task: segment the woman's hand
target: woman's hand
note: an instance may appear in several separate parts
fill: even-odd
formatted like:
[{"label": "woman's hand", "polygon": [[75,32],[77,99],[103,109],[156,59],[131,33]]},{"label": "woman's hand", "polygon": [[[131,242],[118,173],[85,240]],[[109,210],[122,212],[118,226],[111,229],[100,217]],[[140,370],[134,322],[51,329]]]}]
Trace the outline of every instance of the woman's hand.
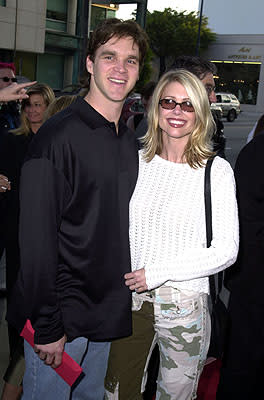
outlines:
[{"label": "woman's hand", "polygon": [[6,192],[7,190],[11,190],[11,185],[7,177],[3,175],[0,175],[0,192]]},{"label": "woman's hand", "polygon": [[148,290],[147,283],[146,285],[145,269],[143,268],[129,273],[127,273],[124,275],[125,281],[125,285],[128,286],[131,291],[135,290],[137,293],[141,293]]}]

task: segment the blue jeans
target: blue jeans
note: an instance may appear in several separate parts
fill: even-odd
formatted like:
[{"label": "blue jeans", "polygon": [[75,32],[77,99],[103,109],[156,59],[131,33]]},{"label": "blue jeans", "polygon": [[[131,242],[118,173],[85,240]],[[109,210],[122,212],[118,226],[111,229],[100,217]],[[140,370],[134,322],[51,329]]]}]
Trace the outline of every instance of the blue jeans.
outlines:
[{"label": "blue jeans", "polygon": [[51,367],[46,365],[39,358],[29,344],[25,340],[24,344],[26,367],[23,383],[23,400],[103,400],[104,396],[104,382],[110,346],[110,342],[93,342],[83,337],[74,340],[70,343],[65,343],[65,351],[83,368],[84,376],[76,386],[72,389]]}]

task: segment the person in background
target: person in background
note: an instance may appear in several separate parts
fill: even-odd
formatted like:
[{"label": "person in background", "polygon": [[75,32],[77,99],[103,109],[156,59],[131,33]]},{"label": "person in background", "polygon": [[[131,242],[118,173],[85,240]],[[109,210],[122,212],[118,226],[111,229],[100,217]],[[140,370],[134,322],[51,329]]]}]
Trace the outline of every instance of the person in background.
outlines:
[{"label": "person in background", "polygon": [[[1,100],[0,105],[0,148],[1,146],[1,142],[3,137],[8,134],[8,131],[19,126],[19,109],[18,105],[16,101],[8,101],[8,102]],[[15,76],[15,64],[11,63],[0,62],[0,90],[6,89],[9,86],[15,83],[17,80]],[[0,236],[0,258],[2,258],[4,250],[4,238]],[[2,176],[0,176],[0,189],[8,184]]]},{"label": "person in background", "polygon": [[[197,76],[201,80],[205,87],[208,97],[210,104],[215,103],[216,101],[214,76],[217,72],[216,66],[211,62],[200,57],[196,56],[187,56],[183,55],[176,58],[173,64],[170,69],[185,69]],[[212,114],[216,125],[216,129],[213,135],[212,139],[214,150],[221,157],[225,158],[225,147],[226,139],[224,135],[224,126],[222,121],[218,117],[215,111],[211,109]]]},{"label": "person in background", "polygon": [[142,90],[141,96],[142,102],[143,107],[144,105],[144,113],[136,114],[129,117],[127,121],[127,126],[135,132],[136,137],[138,141],[138,145],[139,149],[143,146],[140,139],[146,134],[148,126],[147,119],[148,110],[151,103],[152,95],[154,91],[156,84],[155,82],[151,81],[146,84]]},{"label": "person in background", "polygon": [[44,118],[45,121],[57,113],[63,110],[74,102],[77,98],[77,96],[75,95],[63,95],[54,99],[50,104],[47,109],[45,113]]},{"label": "person in background", "polygon": [[233,171],[229,163],[221,157],[215,158],[211,169],[213,238],[210,247],[206,246],[205,208],[204,199],[204,177],[206,161],[213,155],[210,138],[215,128],[205,88],[199,79],[188,71],[177,69],[164,74],[157,85],[153,95],[151,107],[149,111],[148,130],[143,140],[144,146],[139,155],[139,173],[136,187],[130,202],[130,241],[132,272],[125,274],[125,283],[133,293],[133,336],[115,341],[111,345],[107,375],[105,381],[106,395],[107,399],[141,399],[145,384],[145,373],[149,357],[157,341],[160,353],[160,365],[157,383],[157,399],[164,398],[182,400],[195,399],[198,381],[205,362],[210,341],[210,318],[208,305],[209,283],[208,276],[223,270],[235,262],[238,249],[238,220]]},{"label": "person in background", "polygon": [[254,137],[260,133],[264,132],[264,113],[255,124],[253,128],[248,135],[247,139],[247,143],[249,143]]},{"label": "person in background", "polygon": [[[130,259],[128,229],[128,205],[137,180],[138,160],[137,148],[134,135],[120,119],[123,104],[128,94],[135,86],[148,47],[146,34],[135,21],[122,21],[116,18],[103,20],[93,32],[89,41],[86,60],[88,93],[85,98],[79,97],[68,107],[47,120],[32,141],[22,169],[20,197],[20,236],[21,266],[17,283],[12,296],[13,302],[7,316],[7,321],[21,331],[27,319],[31,321],[34,331],[34,349],[24,341],[26,368],[23,383],[23,399],[102,400],[104,395],[104,379],[111,339],[131,335],[131,294],[123,279],[124,273],[130,269]],[[84,373],[82,379],[71,389],[53,369],[61,365],[64,350],[81,365]]]},{"label": "person in background", "polygon": [[228,308],[230,321],[228,338],[222,366],[216,400],[239,400],[258,399],[262,397],[264,356],[264,334],[263,327],[264,311],[263,282],[264,274],[263,270],[264,250],[264,185],[263,172],[264,131],[256,133],[252,140],[242,149],[238,156],[234,170],[236,181],[240,228],[240,244],[237,262],[230,269],[226,275],[226,284],[231,293]]},{"label": "person in background", "polygon": [[[36,83],[37,82],[29,82],[27,83],[18,84],[14,83],[12,84],[7,86],[0,89],[0,102],[6,103],[10,101],[27,99],[29,97],[26,93],[26,88]],[[10,183],[8,180],[8,178],[0,174],[0,190],[3,191],[10,190]]]},{"label": "person in background", "polygon": [[[0,104],[0,140],[3,135],[7,135],[10,129],[14,129],[18,127],[20,123],[19,113],[19,109],[17,101],[8,101],[10,102]],[[0,90],[6,88],[13,83],[18,81],[15,76],[15,64],[11,63],[0,62]]]},{"label": "person in background", "polygon": [[[0,186],[1,198],[1,229],[4,240],[6,252],[6,277],[7,299],[7,310],[11,299],[11,292],[17,277],[18,271],[20,267],[20,254],[18,238],[19,208],[19,198],[20,178],[21,168],[30,143],[34,135],[36,134],[44,119],[44,114],[48,106],[55,98],[53,91],[47,84],[36,83],[27,90],[27,94],[28,98],[22,100],[21,107],[21,125],[16,129],[11,131],[3,138],[0,148],[0,165],[1,179],[5,181]],[[10,355],[10,361],[4,376],[5,383],[2,396],[2,400],[6,399],[11,400],[19,398],[22,391],[22,383],[24,371],[23,342],[17,331],[8,323],[8,328]]]}]

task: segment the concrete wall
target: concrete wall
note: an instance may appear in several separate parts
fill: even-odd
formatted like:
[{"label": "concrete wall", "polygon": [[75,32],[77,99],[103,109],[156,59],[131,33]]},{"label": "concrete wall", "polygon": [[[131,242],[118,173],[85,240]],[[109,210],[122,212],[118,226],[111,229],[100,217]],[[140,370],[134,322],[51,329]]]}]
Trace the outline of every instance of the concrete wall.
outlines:
[{"label": "concrete wall", "polygon": [[6,7],[0,7],[0,48],[5,49],[15,49],[19,51],[24,51],[38,53],[44,53],[45,35],[46,11],[46,0],[7,0]]}]

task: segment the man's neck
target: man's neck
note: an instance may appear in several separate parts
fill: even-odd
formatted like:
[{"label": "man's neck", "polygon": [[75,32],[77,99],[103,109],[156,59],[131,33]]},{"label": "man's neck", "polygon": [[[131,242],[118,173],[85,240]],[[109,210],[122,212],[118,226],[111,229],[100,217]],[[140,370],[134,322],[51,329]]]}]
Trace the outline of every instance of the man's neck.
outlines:
[{"label": "man's neck", "polygon": [[124,102],[114,102],[110,100],[109,100],[104,97],[100,99],[102,101],[98,101],[98,99],[93,96],[92,96],[90,92],[88,92],[84,99],[88,103],[99,113],[106,119],[110,122],[114,122],[116,126],[117,132],[118,130],[118,124],[120,117],[123,105]]}]

